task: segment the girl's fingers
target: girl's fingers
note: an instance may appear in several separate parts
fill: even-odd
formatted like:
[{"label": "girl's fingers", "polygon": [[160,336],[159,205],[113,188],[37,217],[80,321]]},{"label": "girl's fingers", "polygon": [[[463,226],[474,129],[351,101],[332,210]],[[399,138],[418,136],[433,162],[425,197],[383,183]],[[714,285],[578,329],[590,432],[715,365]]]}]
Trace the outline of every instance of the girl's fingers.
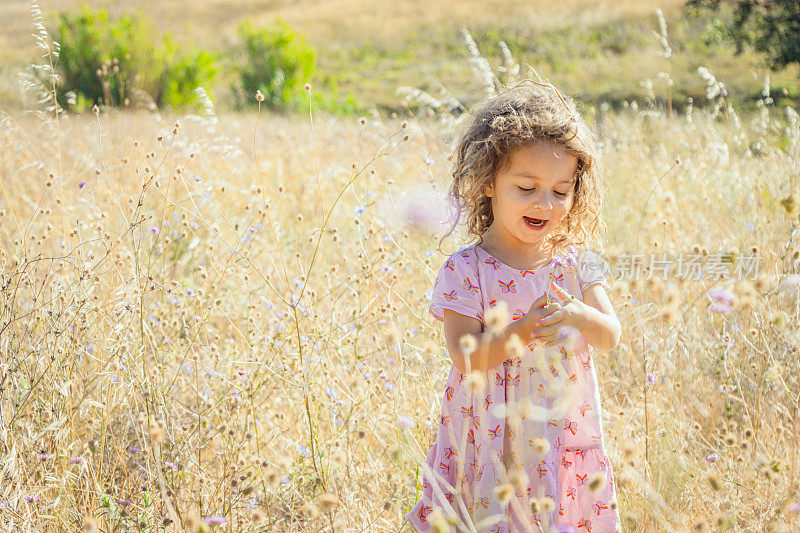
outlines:
[{"label": "girl's fingers", "polygon": [[562,302],[567,301],[575,297],[570,294],[563,288],[559,286],[553,281],[551,280],[550,284],[550,288],[553,292]]}]

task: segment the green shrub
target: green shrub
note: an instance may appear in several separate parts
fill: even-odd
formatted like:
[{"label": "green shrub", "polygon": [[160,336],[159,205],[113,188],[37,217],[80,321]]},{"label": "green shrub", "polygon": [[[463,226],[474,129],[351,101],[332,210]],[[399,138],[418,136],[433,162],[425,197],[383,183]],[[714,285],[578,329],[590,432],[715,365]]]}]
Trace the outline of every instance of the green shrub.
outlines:
[{"label": "green shrub", "polygon": [[241,51],[242,57],[239,63],[239,86],[235,93],[239,95],[239,104],[244,105],[257,102],[254,97],[258,90],[264,95],[264,104],[272,108],[281,109],[295,109],[304,103],[303,86],[310,80],[315,68],[316,53],[306,42],[303,36],[294,32],[290,27],[281,21],[262,29],[255,29],[248,19],[239,26],[238,33],[242,40]]},{"label": "green shrub", "polygon": [[158,107],[165,105],[180,107],[198,103],[194,90],[198,86],[209,87],[217,74],[216,55],[192,47],[186,50],[174,43],[169,35],[164,36],[159,46],[154,39],[155,31],[151,23],[143,18],[140,11],[133,15],[126,15],[115,22],[110,21],[107,11],[94,9],[84,4],[77,14],[66,12],[60,14],[59,40],[61,47],[58,69],[62,80],[59,97],[62,106],[68,106],[65,92],[74,91],[76,95],[76,108],[98,103],[113,106],[127,105],[135,98],[149,100]]}]

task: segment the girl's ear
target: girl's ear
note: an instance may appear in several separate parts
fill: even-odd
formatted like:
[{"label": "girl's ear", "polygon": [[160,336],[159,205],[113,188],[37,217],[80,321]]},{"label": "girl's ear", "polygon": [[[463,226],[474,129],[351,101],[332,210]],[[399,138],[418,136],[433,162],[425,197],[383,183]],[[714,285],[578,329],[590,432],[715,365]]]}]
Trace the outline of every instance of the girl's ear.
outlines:
[{"label": "girl's ear", "polygon": [[484,186],[484,190],[483,191],[485,196],[488,197],[492,197],[494,194],[493,184],[490,181],[490,183]]}]

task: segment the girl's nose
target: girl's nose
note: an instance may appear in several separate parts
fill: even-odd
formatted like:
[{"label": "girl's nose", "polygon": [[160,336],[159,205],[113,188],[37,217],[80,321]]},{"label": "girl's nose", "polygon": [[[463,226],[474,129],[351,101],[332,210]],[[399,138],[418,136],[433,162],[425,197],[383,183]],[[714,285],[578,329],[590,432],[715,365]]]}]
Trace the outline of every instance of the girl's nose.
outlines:
[{"label": "girl's nose", "polygon": [[552,200],[549,193],[541,190],[536,192],[536,193],[531,200],[532,205],[539,209],[550,209],[552,206]]}]

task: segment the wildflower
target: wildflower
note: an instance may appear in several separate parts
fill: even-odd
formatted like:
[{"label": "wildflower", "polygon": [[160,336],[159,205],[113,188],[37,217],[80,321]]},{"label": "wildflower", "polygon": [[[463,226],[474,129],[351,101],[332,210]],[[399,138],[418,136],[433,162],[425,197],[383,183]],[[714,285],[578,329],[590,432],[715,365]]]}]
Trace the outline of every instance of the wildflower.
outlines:
[{"label": "wildflower", "polygon": [[729,291],[723,288],[715,288],[708,291],[709,296],[713,299],[719,302],[722,302],[728,305],[732,304],[734,300],[734,295]]},{"label": "wildflower", "polygon": [[126,507],[132,505],[132,502],[128,500],[117,500],[117,504],[121,506]]},{"label": "wildflower", "polygon": [[356,206],[353,211],[358,215],[359,215],[365,212],[366,210],[367,209],[363,206]]},{"label": "wildflower", "polygon": [[258,102],[262,102],[264,101],[264,97],[263,92],[262,94],[260,90],[257,90],[255,97]]},{"label": "wildflower", "polygon": [[142,450],[139,448],[132,445],[130,447],[129,445],[128,451],[132,453],[140,453]]},{"label": "wildflower", "polygon": [[402,428],[410,429],[414,429],[415,424],[414,420],[409,416],[405,415],[401,415],[397,417],[397,425]]},{"label": "wildflower", "polygon": [[43,453],[39,453],[41,454],[37,454],[37,458],[43,461],[45,461],[48,459],[52,458],[52,456],[51,454]]},{"label": "wildflower", "polygon": [[85,187],[87,183],[86,181],[80,181],[78,185],[79,189],[81,189]]},{"label": "wildflower", "polygon": [[654,384],[656,381],[656,376],[653,374],[649,372],[647,372],[646,377],[649,384]]},{"label": "wildflower", "polygon": [[177,464],[174,463],[169,461],[165,461],[165,466],[173,470],[177,470],[178,468]]},{"label": "wildflower", "polygon": [[160,229],[159,228],[155,226],[151,226],[149,229],[149,231],[155,234],[159,234],[160,233]]},{"label": "wildflower", "polygon": [[709,309],[710,312],[717,312],[725,314],[731,311],[731,307],[723,303],[715,303],[710,306]]},{"label": "wildflower", "polygon": [[78,464],[82,462],[83,460],[83,458],[79,456],[70,460],[70,464]]},{"label": "wildflower", "polygon": [[706,461],[710,464],[712,464],[716,462],[719,458],[720,457],[718,453],[714,452],[713,452],[706,456]]},{"label": "wildflower", "polygon": [[34,496],[28,496],[24,499],[27,503],[31,503],[38,502],[39,500],[39,498]]},{"label": "wildflower", "polygon": [[781,291],[788,295],[794,296],[800,293],[800,274],[789,274],[782,280],[780,285]]},{"label": "wildflower", "polygon": [[226,517],[219,515],[212,515],[214,516],[209,516],[204,519],[207,525],[213,526],[222,525],[228,522],[227,521]]},{"label": "wildflower", "polygon": [[800,514],[800,503],[795,503],[790,505],[786,508],[791,512],[792,512]]},{"label": "wildflower", "polygon": [[438,189],[424,186],[405,193],[399,198],[399,202],[392,206],[404,225],[434,232],[438,231],[446,226],[447,222],[446,212],[449,201],[446,195]]}]

